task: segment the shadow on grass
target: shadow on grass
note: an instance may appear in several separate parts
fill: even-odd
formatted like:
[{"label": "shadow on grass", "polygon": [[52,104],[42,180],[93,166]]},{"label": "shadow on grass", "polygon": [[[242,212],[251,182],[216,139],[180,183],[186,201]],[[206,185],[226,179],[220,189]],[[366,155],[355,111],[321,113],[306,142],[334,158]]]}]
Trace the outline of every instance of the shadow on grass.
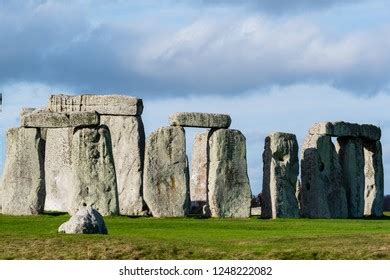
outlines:
[{"label": "shadow on grass", "polygon": [[49,211],[45,211],[43,214],[43,215],[52,216],[56,217],[57,216],[67,215],[69,213],[65,212],[59,212]]}]

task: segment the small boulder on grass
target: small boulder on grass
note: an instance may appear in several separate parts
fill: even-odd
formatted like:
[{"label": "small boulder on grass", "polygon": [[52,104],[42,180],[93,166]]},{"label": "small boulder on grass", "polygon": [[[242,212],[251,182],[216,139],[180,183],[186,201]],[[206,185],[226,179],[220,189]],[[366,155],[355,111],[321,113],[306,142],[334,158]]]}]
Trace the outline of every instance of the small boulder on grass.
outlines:
[{"label": "small boulder on grass", "polygon": [[58,231],[59,233],[76,234],[108,234],[102,215],[96,210],[89,206],[88,207],[84,207],[77,211],[70,219],[70,220],[64,223],[59,227]]}]

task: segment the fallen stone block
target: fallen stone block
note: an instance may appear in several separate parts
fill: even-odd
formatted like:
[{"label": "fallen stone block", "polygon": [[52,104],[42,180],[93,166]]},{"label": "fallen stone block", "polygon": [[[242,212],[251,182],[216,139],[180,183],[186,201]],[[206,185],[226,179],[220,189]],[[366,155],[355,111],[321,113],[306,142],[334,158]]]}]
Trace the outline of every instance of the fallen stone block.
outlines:
[{"label": "fallen stone block", "polygon": [[89,206],[90,207],[84,207],[77,211],[70,219],[70,220],[64,223],[59,227],[58,231],[59,233],[74,234],[108,234],[108,232],[103,218],[101,214],[96,210]]},{"label": "fallen stone block", "polygon": [[40,130],[35,128],[12,128],[7,131],[6,139],[7,143],[6,159],[3,172],[2,185],[2,213],[10,215],[24,215],[39,214],[43,212],[45,200],[45,175],[44,170],[45,142],[41,136]]},{"label": "fallen stone block", "polygon": [[134,97],[122,95],[102,95],[86,94],[74,96],[72,95],[61,95],[54,95],[50,96],[48,108],[53,112],[66,113],[77,111],[95,111],[100,114],[109,115],[123,115],[134,116],[141,115],[143,110],[143,104],[142,99]]},{"label": "fallen stone block", "polygon": [[273,133],[266,137],[263,155],[263,166],[262,215],[263,218],[288,218],[299,217],[299,208],[296,196],[297,178],[299,173],[298,150],[298,144],[295,135],[286,133],[277,132]]},{"label": "fallen stone block", "polygon": [[182,217],[189,213],[190,200],[189,195],[189,184],[188,165],[186,153],[185,138],[185,133],[183,128],[179,127],[164,127],[158,129],[147,138],[146,145],[144,176],[144,199],[151,212],[154,217]]},{"label": "fallen stone block", "polygon": [[209,162],[208,185],[208,197],[211,214],[212,217],[246,218],[250,216],[251,200],[251,191],[247,171],[246,148],[246,140],[243,134],[239,130],[222,129],[218,129],[211,132],[209,139]]},{"label": "fallen stone block", "polygon": [[174,126],[193,127],[216,128],[228,128],[231,123],[231,119],[229,115],[221,114],[206,113],[186,112],[176,113],[172,114],[169,118],[170,125]]}]

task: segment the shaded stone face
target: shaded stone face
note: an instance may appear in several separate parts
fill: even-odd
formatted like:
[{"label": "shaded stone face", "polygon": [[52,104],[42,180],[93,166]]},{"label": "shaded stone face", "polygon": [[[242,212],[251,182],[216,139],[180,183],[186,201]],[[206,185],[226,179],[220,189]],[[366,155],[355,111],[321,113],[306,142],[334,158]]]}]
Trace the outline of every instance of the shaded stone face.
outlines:
[{"label": "shaded stone face", "polygon": [[141,115],[143,110],[143,104],[142,99],[123,95],[103,95],[86,94],[77,96],[59,95],[52,95],[49,100],[48,108],[53,112],[66,113],[76,111],[95,111],[100,114],[113,115],[125,115],[132,116]]},{"label": "shaded stone face", "polygon": [[297,179],[299,171],[298,152],[298,144],[295,135],[286,133],[272,133],[265,139],[265,143],[263,157],[263,169],[264,173],[263,177],[262,206],[262,217],[266,218],[289,217],[299,217],[299,209],[296,194]]},{"label": "shaded stone face", "polygon": [[364,194],[365,200],[364,215],[370,216],[374,216],[379,217],[383,215],[384,186],[384,178],[382,156],[382,149],[380,141],[366,141],[363,143],[364,147],[364,154],[365,160],[364,164],[365,184],[365,189]]},{"label": "shaded stone face", "polygon": [[322,122],[314,124],[309,130],[309,134],[316,135],[323,135],[337,137],[359,137],[364,138],[370,140],[379,140],[381,137],[381,131],[379,127],[373,125],[365,124],[360,125],[355,123],[342,122],[341,121],[337,122]]},{"label": "shaded stone face", "polygon": [[70,210],[71,214],[76,213],[81,207],[90,206],[97,210],[103,215],[111,215],[119,213],[117,186],[110,133],[106,126],[100,126],[93,128],[75,128],[71,146],[72,169],[74,188],[73,186],[72,206]]},{"label": "shaded stone face", "polygon": [[3,173],[1,199],[2,197],[2,213],[12,215],[29,215],[42,213],[44,209],[45,195],[45,178],[44,169],[45,141],[42,139],[40,130],[35,128],[12,128],[7,131],[7,146],[6,159]]},{"label": "shaded stone face", "polygon": [[245,218],[250,216],[251,191],[247,171],[246,148],[246,139],[239,130],[219,129],[211,132],[209,139],[209,157],[208,192],[209,204],[212,217],[226,217]]},{"label": "shaded stone face", "polygon": [[101,115],[101,123],[109,127],[111,136],[116,175],[118,188],[119,210],[121,215],[140,215],[144,214],[142,194],[143,167],[145,143],[145,133],[141,117],[125,116],[119,116]]},{"label": "shaded stone face", "polygon": [[204,113],[188,112],[183,112],[179,113],[174,113],[169,117],[170,125],[175,126],[193,127],[216,128],[228,128],[231,123],[231,119],[229,115],[221,114]]},{"label": "shaded stone face", "polygon": [[46,197],[45,204],[45,210],[50,211],[68,212],[71,205],[73,180],[71,161],[71,145],[73,134],[73,128],[53,128],[47,130],[46,139],[45,166]]},{"label": "shaded stone face", "polygon": [[183,128],[179,127],[164,127],[158,129],[147,138],[145,156],[144,181],[144,199],[154,217],[181,217],[188,214],[190,205],[189,194],[189,183],[188,166],[185,143],[185,133]]},{"label": "shaded stone face", "polygon": [[99,124],[99,115],[95,112],[73,112],[65,114],[66,113],[60,113],[45,111],[38,110],[30,113],[23,113],[21,120],[21,126],[25,127],[48,128],[61,128],[83,126],[93,126]]},{"label": "shaded stone face", "polygon": [[336,150],[330,136],[308,134],[305,140],[302,148],[301,167],[301,173],[302,185],[299,193],[300,197],[301,215],[305,217],[314,218],[344,218],[348,216],[347,203],[345,191],[343,187],[343,181],[342,170]]},{"label": "shaded stone face", "polygon": [[207,193],[208,177],[208,138],[209,132],[203,132],[205,133],[200,133],[195,136],[193,147],[192,158],[190,184],[191,211],[191,212],[196,213],[202,214],[202,210],[204,205],[208,203]]},{"label": "shaded stone face", "polygon": [[348,205],[348,216],[355,218],[363,217],[364,211],[364,190],[365,186],[364,163],[363,142],[360,138],[344,137],[340,137],[337,139],[338,147],[338,152],[343,174],[343,185],[346,190],[347,201]]}]

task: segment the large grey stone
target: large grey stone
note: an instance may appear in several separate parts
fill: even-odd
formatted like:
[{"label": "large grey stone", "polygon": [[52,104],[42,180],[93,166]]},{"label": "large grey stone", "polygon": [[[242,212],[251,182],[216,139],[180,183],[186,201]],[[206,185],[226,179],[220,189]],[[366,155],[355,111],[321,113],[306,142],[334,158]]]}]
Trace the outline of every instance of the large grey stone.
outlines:
[{"label": "large grey stone", "polygon": [[113,148],[113,152],[118,189],[119,205],[119,210],[121,215],[140,215],[144,214],[142,194],[143,166],[145,143],[145,133],[141,117],[129,116],[119,116],[101,115],[101,124],[108,126],[111,134],[111,140]]},{"label": "large grey stone", "polygon": [[188,162],[187,162],[185,142],[185,133],[183,128],[179,127],[164,127],[158,129],[147,138],[146,145],[144,176],[144,198],[151,212],[154,217],[181,217],[188,213],[190,204],[189,193]]},{"label": "large grey stone", "polygon": [[104,126],[100,126],[93,128],[76,128],[73,137],[71,147],[71,151],[73,182],[73,190],[72,203],[70,211],[71,214],[76,213],[81,207],[90,206],[96,209],[103,215],[119,214],[117,186],[110,134],[109,130]]},{"label": "large grey stone", "polygon": [[335,137],[360,137],[365,138],[369,140],[379,140],[381,137],[381,129],[377,126],[366,124],[360,125],[355,123],[351,123],[340,121],[336,122],[322,122],[314,124],[309,130],[309,134],[318,135],[325,135]]},{"label": "large grey stone", "polygon": [[207,113],[185,112],[173,113],[169,118],[170,124],[174,126],[194,127],[217,128],[228,128],[231,123],[231,119],[229,115],[221,114]]},{"label": "large grey stone", "polygon": [[124,95],[103,95],[85,94],[76,96],[59,94],[61,95],[52,95],[49,100],[49,109],[54,112],[58,112],[87,111],[95,111],[100,114],[115,115],[127,115],[131,116],[136,115],[141,115],[143,110],[143,104],[142,99]]},{"label": "large grey stone", "polygon": [[192,213],[203,214],[207,215],[207,213],[202,213],[203,208],[208,202],[207,194],[208,175],[208,138],[209,132],[204,132],[196,135],[194,141],[192,155],[192,160],[190,176],[190,188],[191,210]]},{"label": "large grey stone", "polygon": [[316,218],[344,218],[348,216],[347,201],[345,191],[343,187],[342,170],[336,150],[330,136],[322,135],[316,135],[308,134],[305,140],[302,148],[301,167],[301,176],[302,184],[300,194],[300,199],[301,215],[305,217]]},{"label": "large grey stone", "polygon": [[261,213],[263,218],[273,218],[282,217],[286,218],[299,217],[299,211],[298,202],[296,196],[297,179],[299,172],[298,149],[298,143],[294,134],[276,132],[271,134],[265,139],[265,143],[263,157],[263,185],[262,196],[263,200]]},{"label": "large grey stone", "polygon": [[45,195],[45,179],[44,168],[45,146],[45,142],[41,137],[40,129],[30,128],[12,128],[7,131],[6,142],[7,149],[2,181],[2,213],[12,215],[26,215],[42,213],[44,209]]},{"label": "large grey stone", "polygon": [[58,231],[59,233],[76,234],[107,234],[108,232],[103,218],[101,214],[96,210],[89,206],[90,207],[84,207],[77,211],[70,219],[70,220],[64,223],[59,227]]},{"label": "large grey stone", "polygon": [[379,217],[383,215],[384,187],[384,175],[383,170],[382,149],[380,141],[364,141],[364,152],[365,162],[364,166],[365,180],[365,202],[364,215],[370,216],[374,216]]},{"label": "large grey stone", "polygon": [[36,110],[30,113],[24,113],[21,117],[21,126],[26,127],[49,128],[60,128],[82,126],[93,126],[99,124],[99,115],[95,112],[73,112],[65,114],[66,113],[60,113],[38,110]]},{"label": "large grey stone", "polygon": [[243,134],[239,130],[219,129],[212,132],[209,138],[209,163],[208,186],[208,196],[210,209],[212,217],[224,217],[245,218],[250,216],[251,200],[251,191],[247,171],[246,148],[246,140]]},{"label": "large grey stone", "polygon": [[339,147],[338,150],[339,158],[343,173],[343,184],[346,192],[348,207],[348,213],[349,217],[356,218],[363,217],[364,211],[364,192],[365,186],[364,163],[363,143],[360,138],[344,137],[338,137],[337,142]]},{"label": "large grey stone", "polygon": [[45,168],[46,195],[45,210],[50,211],[68,212],[71,205],[73,181],[71,162],[71,145],[73,134],[73,128],[52,128],[47,130],[46,139]]}]

